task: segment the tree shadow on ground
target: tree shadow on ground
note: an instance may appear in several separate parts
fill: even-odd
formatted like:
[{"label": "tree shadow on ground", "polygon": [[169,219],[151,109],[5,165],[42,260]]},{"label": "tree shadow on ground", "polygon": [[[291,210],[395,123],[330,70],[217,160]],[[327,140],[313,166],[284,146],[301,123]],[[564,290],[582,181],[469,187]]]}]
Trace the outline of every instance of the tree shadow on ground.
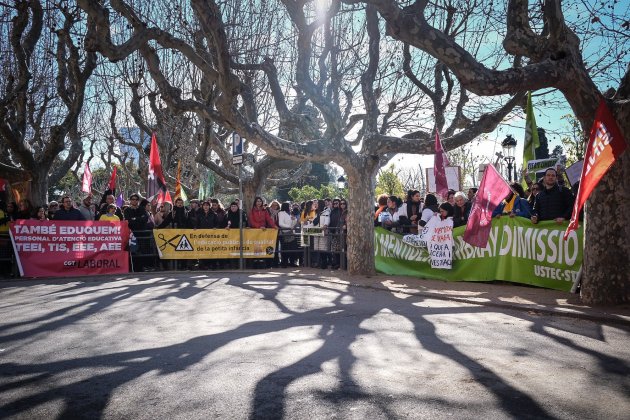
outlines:
[{"label": "tree shadow on ground", "polygon": [[[335,405],[350,401],[370,401],[378,406],[380,417],[396,417],[384,396],[377,396],[358,383],[352,371],[358,360],[351,347],[365,334],[372,332],[360,325],[386,309],[411,322],[416,341],[426,350],[449,359],[469,372],[474,381],[490,393],[506,416],[515,417],[550,418],[552,414],[528,393],[515,387],[490,368],[468,356],[440,337],[431,318],[440,315],[466,315],[500,312],[532,323],[531,330],[576,351],[599,360],[602,370],[615,376],[622,383],[630,371],[625,361],[583,347],[570,340],[547,332],[545,319],[521,313],[480,306],[454,307],[419,307],[427,298],[415,296],[401,297],[394,293],[381,291],[366,305],[356,299],[356,288],[306,279],[266,276],[262,287],[251,277],[244,280],[237,277],[224,279],[226,285],[244,290],[258,298],[272,303],[284,318],[243,323],[229,330],[200,336],[172,345],[50,362],[30,363],[0,363],[0,394],[22,392],[11,400],[0,399],[0,417],[25,414],[35,406],[62,399],[65,405],[57,418],[102,418],[113,393],[125,385],[149,373],[168,375],[193,367],[218,349],[240,339],[282,331],[299,326],[319,327],[318,337],[322,344],[315,351],[286,366],[278,368],[261,378],[256,384],[251,402],[250,418],[287,418],[287,398],[289,386],[299,380],[321,372],[325,363],[335,361],[338,366],[337,385],[325,392],[319,391],[316,396]],[[0,343],[1,347],[19,340],[33,339],[39,332],[53,333],[63,327],[85,320],[122,300],[153,292],[160,294],[151,300],[162,302],[170,298],[187,299],[209,291],[209,287],[200,287],[189,277],[182,279],[162,277],[150,282],[117,284],[99,283],[77,284],[54,293],[57,299],[82,297],[86,300],[29,320],[0,325]],[[293,310],[283,302],[282,295],[290,287],[306,287],[337,294],[328,304],[313,309]],[[68,372],[94,368],[97,373],[88,379],[66,383],[54,380]],[[410,400],[423,401],[420,396],[406,395]],[[451,401],[437,402],[447,407]],[[34,385],[39,389],[32,393]]]}]

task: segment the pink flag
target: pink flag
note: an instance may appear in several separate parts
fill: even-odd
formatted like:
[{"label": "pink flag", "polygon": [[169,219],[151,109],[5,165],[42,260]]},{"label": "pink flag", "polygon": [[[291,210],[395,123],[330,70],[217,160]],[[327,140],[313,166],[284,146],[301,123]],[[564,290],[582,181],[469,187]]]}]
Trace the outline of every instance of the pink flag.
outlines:
[{"label": "pink flag", "polygon": [[166,189],[166,182],[163,174],[163,170],[159,154],[159,150],[155,133],[153,133],[151,143],[149,163],[149,169],[147,190],[147,194],[150,201],[157,196],[159,192],[165,193]]},{"label": "pink flag", "polygon": [[438,131],[436,128],[435,143],[434,168],[434,175],[436,188],[436,192],[446,201],[448,194],[448,187],[446,173],[446,168],[449,164],[448,157],[443,149]]},{"label": "pink flag", "polygon": [[91,172],[89,168],[89,166],[86,162],[85,167],[85,169],[83,174],[82,187],[82,191],[87,193],[91,193],[92,176]]},{"label": "pink flag", "polygon": [[492,214],[497,205],[510,193],[510,187],[493,165],[487,165],[478,191],[474,200],[463,238],[465,242],[477,247],[484,248],[487,246],[491,225]]}]

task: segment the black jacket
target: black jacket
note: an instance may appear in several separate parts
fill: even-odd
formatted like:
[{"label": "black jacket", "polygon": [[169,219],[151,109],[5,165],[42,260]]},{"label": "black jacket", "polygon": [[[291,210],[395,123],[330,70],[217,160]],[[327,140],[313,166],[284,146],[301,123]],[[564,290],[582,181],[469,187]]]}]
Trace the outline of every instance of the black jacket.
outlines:
[{"label": "black jacket", "polygon": [[216,214],[210,209],[208,213],[204,213],[203,208],[198,214],[196,228],[201,229],[212,229],[218,227],[217,225]]},{"label": "black jacket", "polygon": [[228,219],[227,218],[226,212],[223,210],[219,210],[215,212],[216,218],[216,227],[219,228],[226,228],[227,226]]},{"label": "black jacket", "polygon": [[134,232],[147,230],[148,214],[144,208],[140,207],[132,208],[134,207],[127,207],[124,212],[124,219],[128,221],[129,228]]},{"label": "black jacket", "polygon": [[454,218],[453,216],[454,227],[462,226],[467,224],[468,219],[470,212],[472,204],[471,202],[466,202],[463,209],[457,205],[454,206]]},{"label": "black jacket", "polygon": [[188,227],[188,220],[186,211],[185,207],[181,206],[183,207],[174,207],[173,210],[173,227],[183,229]]},{"label": "black jacket", "polygon": [[66,210],[62,205],[55,213],[54,220],[73,221],[84,221],[85,219],[82,213],[77,209],[71,206],[70,210]]},{"label": "black jacket", "polygon": [[574,202],[573,194],[566,187],[562,187],[558,185],[554,185],[550,190],[543,186],[542,190],[536,195],[532,212],[532,215],[537,216],[539,221],[552,220],[561,217],[568,220],[571,216]]},{"label": "black jacket", "polygon": [[204,211],[202,210],[204,209],[199,208],[195,210],[191,208],[188,212],[187,217],[187,227],[190,229],[196,229],[198,224],[199,214]]},{"label": "black jacket", "polygon": [[236,212],[233,212],[228,210],[226,213],[227,220],[230,224],[231,229],[232,228],[238,228],[240,227],[239,222],[239,212],[242,212],[243,226],[243,227],[247,227],[247,214],[241,210],[240,209]]}]

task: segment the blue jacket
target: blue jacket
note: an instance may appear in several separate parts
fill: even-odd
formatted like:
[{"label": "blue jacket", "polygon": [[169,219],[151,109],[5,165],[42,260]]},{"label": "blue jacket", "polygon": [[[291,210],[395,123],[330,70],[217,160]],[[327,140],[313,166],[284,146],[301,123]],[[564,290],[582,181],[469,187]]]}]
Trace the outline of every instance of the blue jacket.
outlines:
[{"label": "blue jacket", "polygon": [[[528,218],[532,217],[531,216],[531,209],[529,203],[525,198],[517,197],[514,204],[512,211],[514,212],[516,216]],[[503,210],[506,204],[505,199],[496,207],[492,214],[492,217],[503,214]]]}]

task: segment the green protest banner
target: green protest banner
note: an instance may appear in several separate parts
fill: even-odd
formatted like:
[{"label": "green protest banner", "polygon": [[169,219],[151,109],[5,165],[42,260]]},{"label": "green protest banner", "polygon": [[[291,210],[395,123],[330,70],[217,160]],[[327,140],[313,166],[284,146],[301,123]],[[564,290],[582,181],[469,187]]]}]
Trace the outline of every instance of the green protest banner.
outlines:
[{"label": "green protest banner", "polygon": [[499,280],[532,285],[558,290],[569,291],[582,263],[583,257],[583,227],[571,233],[566,242],[562,238],[567,224],[558,225],[553,221],[541,222],[534,226],[529,219],[503,217],[492,220],[492,228],[487,248],[477,248],[463,241],[464,225],[453,230],[454,242],[452,270],[432,269],[427,249],[410,245],[404,242],[402,236],[380,228],[375,229],[375,258],[377,271],[387,274],[456,281],[486,281]]}]

